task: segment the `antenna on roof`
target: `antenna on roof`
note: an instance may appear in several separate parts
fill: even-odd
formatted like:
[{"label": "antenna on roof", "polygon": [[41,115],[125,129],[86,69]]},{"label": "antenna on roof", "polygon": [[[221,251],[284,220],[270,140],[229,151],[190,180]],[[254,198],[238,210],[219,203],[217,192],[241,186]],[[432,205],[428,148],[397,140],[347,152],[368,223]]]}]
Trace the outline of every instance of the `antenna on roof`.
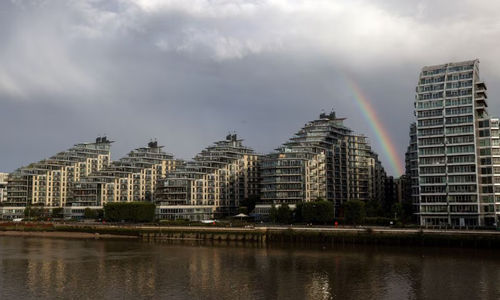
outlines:
[{"label": "antenna on roof", "polygon": [[320,118],[326,118],[325,110],[323,109],[321,109]]}]

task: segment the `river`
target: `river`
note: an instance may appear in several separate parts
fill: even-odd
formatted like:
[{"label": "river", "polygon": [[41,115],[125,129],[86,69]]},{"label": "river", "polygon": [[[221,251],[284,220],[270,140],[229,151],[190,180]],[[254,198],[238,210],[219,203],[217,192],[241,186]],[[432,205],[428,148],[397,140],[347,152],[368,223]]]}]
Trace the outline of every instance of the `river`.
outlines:
[{"label": "river", "polygon": [[446,299],[500,299],[500,258],[495,251],[467,249],[448,249],[404,247],[347,246],[330,249],[315,247],[289,249],[281,247],[268,247],[233,245],[203,245],[192,243],[156,244],[126,240],[91,240],[20,237],[0,237],[0,286],[2,299]]}]

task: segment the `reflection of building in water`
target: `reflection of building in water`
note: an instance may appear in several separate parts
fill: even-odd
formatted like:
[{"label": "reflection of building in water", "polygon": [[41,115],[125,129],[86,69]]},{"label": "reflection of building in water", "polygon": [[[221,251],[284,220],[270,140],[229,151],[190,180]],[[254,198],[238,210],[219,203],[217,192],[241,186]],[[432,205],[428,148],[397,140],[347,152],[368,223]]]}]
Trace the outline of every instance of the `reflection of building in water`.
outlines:
[{"label": "reflection of building in water", "polygon": [[306,299],[331,299],[333,296],[332,292],[332,288],[330,285],[330,281],[327,275],[328,274],[315,272],[311,276],[311,282],[306,288]]},{"label": "reflection of building in water", "polygon": [[380,248],[356,246],[333,249],[326,251],[274,248],[252,248],[241,246],[218,244],[210,246],[169,244],[151,244],[126,241],[91,241],[1,237],[0,245],[0,285],[2,289],[2,299],[46,299],[51,298],[62,299],[179,299],[332,299],[497,299],[500,291],[497,281],[500,275],[500,269],[495,253],[471,251]]},{"label": "reflection of building in water", "polygon": [[93,299],[118,299],[137,293],[146,297],[153,294],[157,288],[156,282],[157,274],[161,273],[153,262],[154,257],[150,255],[142,255],[136,256],[124,250],[124,243],[115,244],[105,241],[94,241],[90,242],[79,240],[70,242],[72,246],[68,247],[68,241],[52,239],[34,239],[29,241],[27,246],[23,248],[26,253],[22,256],[27,259],[26,272],[26,287],[35,295],[41,298],[52,298],[56,295],[71,295],[76,293],[84,298]]}]

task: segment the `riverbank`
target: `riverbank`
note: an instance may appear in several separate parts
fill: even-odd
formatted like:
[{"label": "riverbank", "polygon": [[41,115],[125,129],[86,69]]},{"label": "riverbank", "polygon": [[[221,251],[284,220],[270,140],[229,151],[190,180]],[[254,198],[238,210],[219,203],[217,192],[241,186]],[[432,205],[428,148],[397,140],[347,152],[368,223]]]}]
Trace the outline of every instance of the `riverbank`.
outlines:
[{"label": "riverbank", "polygon": [[135,236],[120,235],[110,234],[91,233],[83,232],[70,232],[48,231],[0,231],[0,236],[30,237],[54,238],[71,239],[136,239],[139,237]]},{"label": "riverbank", "polygon": [[368,244],[406,246],[429,246],[500,249],[500,232],[494,231],[450,230],[426,229],[405,229],[378,227],[361,228],[347,227],[343,228],[321,227],[298,227],[294,226],[286,227],[271,226],[263,227],[237,227],[185,226],[139,226],[91,224],[27,223],[1,223],[0,228],[0,235],[21,236],[32,236],[70,238],[132,238],[150,242],[158,242],[176,240],[214,241],[241,242],[245,243],[298,245],[303,244],[333,245],[354,244]]}]

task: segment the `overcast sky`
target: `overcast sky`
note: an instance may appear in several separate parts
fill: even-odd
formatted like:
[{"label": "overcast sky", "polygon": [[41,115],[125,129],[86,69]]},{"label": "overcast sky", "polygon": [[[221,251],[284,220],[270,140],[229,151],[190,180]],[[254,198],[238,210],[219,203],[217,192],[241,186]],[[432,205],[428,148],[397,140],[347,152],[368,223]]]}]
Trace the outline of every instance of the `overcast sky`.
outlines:
[{"label": "overcast sky", "polygon": [[117,159],[154,138],[177,157],[188,159],[214,141],[224,138],[229,131],[235,131],[257,152],[266,153],[283,143],[308,121],[315,119],[322,110],[335,110],[338,116],[347,117],[346,125],[368,136],[389,174],[395,174],[371,127],[358,109],[344,75],[348,73],[364,92],[384,123],[399,152],[399,159],[403,160],[408,141],[408,127],[412,117],[414,93],[418,74],[422,66],[479,58],[481,73],[489,88],[490,115],[499,115],[500,75],[500,17],[500,1],[454,1],[295,0],[105,0],[16,1],[2,0],[0,6],[0,171],[10,172],[16,168],[52,155],[78,142],[91,141],[103,133],[113,140],[112,157]]}]

